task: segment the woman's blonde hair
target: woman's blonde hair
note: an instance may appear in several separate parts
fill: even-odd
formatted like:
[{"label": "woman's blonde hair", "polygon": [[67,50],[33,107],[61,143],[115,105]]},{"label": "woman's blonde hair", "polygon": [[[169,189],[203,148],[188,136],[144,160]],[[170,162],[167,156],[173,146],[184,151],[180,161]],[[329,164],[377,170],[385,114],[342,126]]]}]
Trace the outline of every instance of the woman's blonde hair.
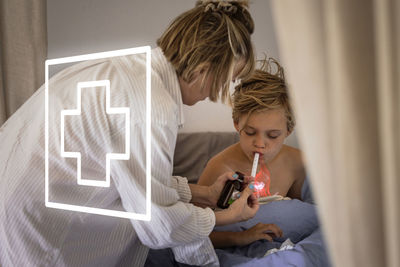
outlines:
[{"label": "woman's blonde hair", "polygon": [[[242,80],[240,84],[235,87],[232,99],[233,105],[232,116],[235,123],[238,123],[241,115],[248,114],[245,124],[246,126],[247,120],[252,113],[281,108],[284,109],[287,122],[287,129],[290,134],[295,126],[295,120],[289,100],[287,89],[285,82],[284,73],[283,69],[275,59],[270,58],[267,60],[262,60],[262,65],[260,69],[255,70],[252,76],[248,79]],[[273,73],[273,65],[276,65],[276,72]]]},{"label": "woman's blonde hair", "polygon": [[175,19],[161,37],[157,40],[157,44],[162,50],[168,61],[172,63],[178,75],[187,82],[193,81],[193,76],[195,71],[200,71],[203,67],[207,67],[207,71],[204,80],[212,74],[213,78],[209,99],[214,102],[220,98],[224,102],[229,96],[229,85],[232,79],[233,73],[234,63],[244,59],[246,64],[241,72],[238,76],[239,79],[246,78],[253,72],[255,63],[254,54],[250,37],[254,30],[254,22],[248,10],[248,1],[214,1],[205,0],[197,2],[195,7],[183,13]]}]

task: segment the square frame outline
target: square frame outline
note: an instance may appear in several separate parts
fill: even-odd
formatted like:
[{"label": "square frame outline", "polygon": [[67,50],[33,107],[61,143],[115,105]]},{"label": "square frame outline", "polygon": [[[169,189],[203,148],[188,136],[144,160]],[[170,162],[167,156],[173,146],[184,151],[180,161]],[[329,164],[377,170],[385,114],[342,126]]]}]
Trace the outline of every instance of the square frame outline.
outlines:
[{"label": "square frame outline", "polygon": [[[117,50],[60,58],[45,60],[45,206],[51,208],[81,212],[129,219],[150,221],[151,217],[151,140],[152,136],[151,129],[151,46],[144,46],[139,47]],[[81,206],[49,201],[49,155],[48,151],[49,147],[49,127],[48,123],[49,95],[49,66],[53,65],[69,63],[106,58],[138,54],[145,53],[146,55],[146,212],[145,214],[123,211],[118,211],[106,209]]]}]

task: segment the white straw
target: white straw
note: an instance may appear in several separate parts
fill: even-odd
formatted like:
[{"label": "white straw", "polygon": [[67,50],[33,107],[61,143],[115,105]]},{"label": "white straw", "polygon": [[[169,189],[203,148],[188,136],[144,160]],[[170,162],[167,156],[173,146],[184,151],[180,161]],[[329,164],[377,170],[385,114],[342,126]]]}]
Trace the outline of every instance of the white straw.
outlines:
[{"label": "white straw", "polygon": [[258,163],[259,157],[259,153],[255,153],[255,154],[252,167],[251,176],[254,177],[255,177],[257,170]]}]

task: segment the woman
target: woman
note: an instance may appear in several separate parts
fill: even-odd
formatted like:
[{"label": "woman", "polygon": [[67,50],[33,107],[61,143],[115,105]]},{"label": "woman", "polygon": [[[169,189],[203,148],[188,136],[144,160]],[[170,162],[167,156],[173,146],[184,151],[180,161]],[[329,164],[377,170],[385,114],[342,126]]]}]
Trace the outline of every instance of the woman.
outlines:
[{"label": "woman", "polygon": [[[220,212],[199,208],[187,202],[192,201],[214,206],[225,182],[234,177],[232,172],[225,173],[211,186],[188,185],[187,180],[181,177],[172,177],[172,161],[178,128],[183,124],[182,113],[182,104],[191,105],[208,97],[213,101],[226,98],[230,81],[247,77],[253,70],[254,61],[250,36],[253,31],[253,21],[247,9],[247,1],[198,1],[195,7],[176,18],[157,42],[159,47],[152,50],[152,125],[152,146],[151,221],[130,220],[46,208],[44,204],[45,145],[44,140],[44,86],[4,124],[0,131],[0,146],[2,150],[0,158],[0,265],[9,266],[143,266],[149,248],[172,247],[177,261],[198,265],[218,265],[218,260],[208,236],[215,224],[220,225],[248,219],[254,215],[259,206],[248,188],[243,195],[230,209]],[[66,204],[143,214],[148,207],[146,201],[146,108],[146,61],[144,55],[134,55],[83,62],[61,71],[49,81],[49,185],[49,200]],[[64,132],[60,133],[60,115],[63,110],[76,108],[76,86],[81,81],[110,80],[111,107],[130,107],[130,160],[111,160],[111,186],[107,188],[76,185],[77,161],[60,156],[60,135],[64,133],[65,147],[66,151],[80,151],[82,160],[82,177],[97,180],[102,180],[105,174],[105,155],[125,146],[125,130],[124,117],[107,114],[105,107],[105,97],[104,88],[82,90],[82,116],[65,116]]]}]

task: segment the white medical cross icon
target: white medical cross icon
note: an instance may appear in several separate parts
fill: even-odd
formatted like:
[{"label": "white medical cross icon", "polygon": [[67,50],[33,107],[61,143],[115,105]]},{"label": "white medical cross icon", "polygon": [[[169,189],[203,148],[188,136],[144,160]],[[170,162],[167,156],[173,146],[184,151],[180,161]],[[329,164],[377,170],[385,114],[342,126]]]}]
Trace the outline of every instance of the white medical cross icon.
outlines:
[{"label": "white medical cross icon", "polygon": [[[110,187],[110,160],[129,160],[130,152],[129,154],[130,140],[130,109],[127,107],[110,108],[110,80],[99,80],[97,81],[79,82],[77,86],[77,109],[63,110],[61,112],[61,156],[67,158],[76,158],[77,162],[77,183],[80,185],[104,187]],[[65,130],[65,116],[80,116],[82,111],[82,106],[81,102],[82,94],[82,88],[89,88],[93,87],[106,87],[106,113],[111,115],[112,114],[125,114],[125,153],[106,153],[106,179],[103,181],[87,179],[83,179],[81,175],[82,166],[81,165],[81,152],[69,152],[65,151],[64,128]]]}]

